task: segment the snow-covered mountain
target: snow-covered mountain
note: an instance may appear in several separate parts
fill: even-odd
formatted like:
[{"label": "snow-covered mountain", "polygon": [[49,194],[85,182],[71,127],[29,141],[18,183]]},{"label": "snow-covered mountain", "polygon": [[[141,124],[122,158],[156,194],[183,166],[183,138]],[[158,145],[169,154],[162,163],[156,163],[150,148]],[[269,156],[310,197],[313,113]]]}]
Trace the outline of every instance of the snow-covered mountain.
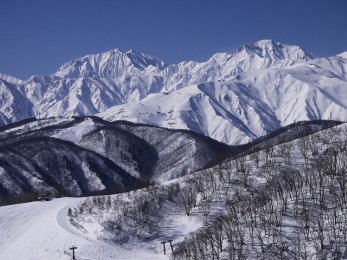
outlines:
[{"label": "snow-covered mountain", "polygon": [[255,138],[297,121],[323,119],[347,120],[347,60],[341,55],[336,57],[316,59],[282,68],[270,68],[244,72],[229,80],[192,85],[169,93],[165,95],[151,95],[140,101],[116,106],[100,114],[100,116],[108,120],[125,120],[159,125],[172,128],[190,129],[229,144],[245,143]]},{"label": "snow-covered mountain", "polygon": [[36,75],[23,82],[7,76],[0,76],[0,93],[3,98],[0,105],[0,123],[5,124],[31,117],[42,118],[64,116],[98,115],[108,120],[125,120],[152,124],[172,128],[190,129],[230,144],[243,143],[299,120],[325,119],[346,120],[347,116],[346,104],[347,82],[347,53],[327,58],[317,58],[300,47],[278,43],[271,40],[262,40],[253,44],[245,45],[234,53],[217,53],[205,62],[184,61],[178,64],[169,65],[157,58],[134,51],[123,52],[117,49],[102,54],[90,55],[67,63],[49,76]]}]

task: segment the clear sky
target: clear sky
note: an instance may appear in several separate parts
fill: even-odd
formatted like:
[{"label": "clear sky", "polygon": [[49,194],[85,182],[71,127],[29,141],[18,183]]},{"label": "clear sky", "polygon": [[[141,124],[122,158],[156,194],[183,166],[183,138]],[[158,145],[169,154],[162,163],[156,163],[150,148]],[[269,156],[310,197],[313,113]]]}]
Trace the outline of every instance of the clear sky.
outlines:
[{"label": "clear sky", "polygon": [[215,52],[232,52],[242,45],[262,39],[272,39],[278,42],[298,45],[319,56],[335,55],[347,50],[347,0],[0,0],[0,72],[24,79],[35,74],[50,74],[67,61],[89,54],[104,52],[116,48],[126,51],[132,49],[161,58],[169,64],[187,60],[205,61]]}]

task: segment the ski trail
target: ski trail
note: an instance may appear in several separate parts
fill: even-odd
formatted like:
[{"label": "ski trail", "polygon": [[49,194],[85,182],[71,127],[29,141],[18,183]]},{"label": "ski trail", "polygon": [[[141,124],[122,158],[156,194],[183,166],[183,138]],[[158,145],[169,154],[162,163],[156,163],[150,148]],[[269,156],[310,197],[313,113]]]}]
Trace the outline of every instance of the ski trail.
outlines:
[{"label": "ski trail", "polygon": [[[77,247],[76,254],[76,258],[80,260],[115,259],[167,259],[167,256],[161,255],[161,251],[157,253],[150,250],[146,250],[141,243],[137,243],[125,246],[117,245],[98,240],[92,239],[82,232],[70,225],[67,215],[68,208],[78,205],[85,198],[61,198],[46,202],[34,202],[0,207],[0,259],[13,260],[60,260],[71,259],[73,253],[68,249],[74,245]],[[158,245],[159,250],[161,245]]]}]

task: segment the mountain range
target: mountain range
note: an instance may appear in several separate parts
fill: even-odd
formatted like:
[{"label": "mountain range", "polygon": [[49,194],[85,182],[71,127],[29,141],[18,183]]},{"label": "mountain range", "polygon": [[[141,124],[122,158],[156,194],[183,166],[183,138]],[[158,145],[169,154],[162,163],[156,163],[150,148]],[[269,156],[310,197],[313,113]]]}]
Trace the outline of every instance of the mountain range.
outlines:
[{"label": "mountain range", "polygon": [[245,45],[233,53],[217,53],[205,62],[186,61],[176,64],[169,65],[157,58],[131,50],[126,52],[115,49],[105,53],[87,56],[68,62],[50,76],[36,75],[26,80],[21,80],[0,73],[0,124],[4,125],[33,117],[39,118],[85,116],[95,115],[109,121],[122,120],[159,126],[175,129],[188,129],[228,144],[242,144],[297,121],[321,119],[347,121],[347,52],[331,57],[319,58],[297,46],[283,44],[268,40],[262,40],[253,44]]}]

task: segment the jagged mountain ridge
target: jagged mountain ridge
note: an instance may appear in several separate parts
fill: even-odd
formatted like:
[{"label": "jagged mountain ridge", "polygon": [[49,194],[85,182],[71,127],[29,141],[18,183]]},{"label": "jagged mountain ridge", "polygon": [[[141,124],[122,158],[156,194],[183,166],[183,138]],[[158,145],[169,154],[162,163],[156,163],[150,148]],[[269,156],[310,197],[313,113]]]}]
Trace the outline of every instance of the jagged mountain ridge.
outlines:
[{"label": "jagged mountain ridge", "polygon": [[[190,129],[230,144],[243,143],[286,125],[300,120],[315,119],[324,119],[345,120],[346,116],[344,97],[346,85],[346,55],[318,59],[298,46],[287,45],[268,40],[263,40],[256,43],[243,46],[233,54],[221,53],[215,54],[206,62],[187,61],[178,64],[168,65],[160,59],[132,51],[124,53],[117,49],[102,54],[90,55],[67,63],[50,76],[34,76],[25,81],[17,81],[4,76],[0,80],[0,91],[3,98],[0,108],[0,118],[2,125],[30,117],[42,118],[64,116],[94,115],[111,108],[110,112],[105,112],[102,116],[107,119],[118,119],[146,123],[173,128]],[[156,100],[175,105],[176,109],[165,111],[159,108],[150,110],[158,116],[147,118],[142,115],[148,107],[161,106]],[[219,86],[223,85],[221,93],[201,90],[205,86]],[[176,94],[181,90],[186,92],[189,105]],[[125,114],[120,112],[133,107],[137,110],[128,110]],[[199,95],[203,97],[204,103],[199,103]],[[327,109],[330,102],[337,105]],[[193,110],[200,106],[205,108],[199,111]],[[334,88],[339,95],[331,95]],[[226,100],[218,99],[225,94]],[[236,98],[228,100],[229,95]],[[301,102],[294,102],[298,97]],[[112,112],[122,117],[113,116]],[[148,105],[148,99],[153,103]]]}]

